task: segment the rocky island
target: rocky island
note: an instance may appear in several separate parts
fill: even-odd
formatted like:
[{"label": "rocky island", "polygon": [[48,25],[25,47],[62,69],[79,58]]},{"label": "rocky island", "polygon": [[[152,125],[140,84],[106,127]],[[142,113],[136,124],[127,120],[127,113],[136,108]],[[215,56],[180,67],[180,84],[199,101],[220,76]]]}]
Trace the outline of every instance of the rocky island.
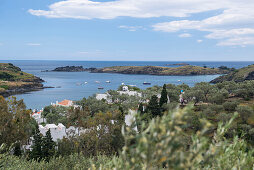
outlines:
[{"label": "rocky island", "polygon": [[191,64],[185,63],[176,63],[174,64],[166,64],[166,66],[186,66]]},{"label": "rocky island", "polygon": [[47,70],[42,72],[79,72],[92,71],[96,69],[97,68],[83,68],[83,66],[66,66],[62,67],[58,67],[53,70]]},{"label": "rocky island", "polygon": [[202,67],[198,66],[186,65],[187,66],[174,67],[170,67],[150,66],[119,66],[107,67],[99,69],[95,69],[90,72],[95,73],[111,73],[130,74],[135,74],[152,75],[156,75],[175,76],[181,76],[200,75],[207,75],[226,74],[230,72],[231,71],[224,69],[214,68]]},{"label": "rocky island", "polygon": [[44,82],[42,79],[31,74],[26,73],[22,71],[21,70],[19,67],[17,67],[10,63],[0,63],[0,95],[7,97],[16,94],[32,91],[42,89],[44,88],[42,82]]},{"label": "rocky island", "polygon": [[224,81],[229,81],[242,82],[246,80],[254,80],[254,65],[249,65],[249,66],[241,68],[242,69],[233,70],[229,73],[225,75],[219,77],[211,81],[211,83],[220,83]]}]

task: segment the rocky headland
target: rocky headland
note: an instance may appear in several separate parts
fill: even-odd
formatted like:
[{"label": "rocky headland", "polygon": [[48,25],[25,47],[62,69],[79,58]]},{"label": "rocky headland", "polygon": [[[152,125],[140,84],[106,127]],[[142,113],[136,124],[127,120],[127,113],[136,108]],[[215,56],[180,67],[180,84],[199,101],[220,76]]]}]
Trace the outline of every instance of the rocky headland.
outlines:
[{"label": "rocky headland", "polygon": [[26,73],[22,71],[21,70],[19,67],[17,67],[10,63],[0,63],[0,95],[7,97],[13,95],[27,92],[32,91],[39,90],[45,88],[42,83],[44,82],[42,79],[31,74]]},{"label": "rocky headland", "polygon": [[249,66],[239,69],[233,70],[229,73],[225,75],[219,77],[211,81],[211,83],[220,83],[224,81],[229,81],[242,82],[246,80],[254,80],[254,65],[249,65]]}]

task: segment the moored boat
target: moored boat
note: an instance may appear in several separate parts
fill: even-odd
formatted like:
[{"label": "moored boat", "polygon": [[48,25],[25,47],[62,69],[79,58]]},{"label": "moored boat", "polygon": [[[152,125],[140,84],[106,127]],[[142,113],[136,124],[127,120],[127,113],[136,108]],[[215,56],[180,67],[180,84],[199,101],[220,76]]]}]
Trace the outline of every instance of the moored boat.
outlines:
[{"label": "moored boat", "polygon": [[152,84],[148,82],[144,82],[143,85],[150,85]]}]

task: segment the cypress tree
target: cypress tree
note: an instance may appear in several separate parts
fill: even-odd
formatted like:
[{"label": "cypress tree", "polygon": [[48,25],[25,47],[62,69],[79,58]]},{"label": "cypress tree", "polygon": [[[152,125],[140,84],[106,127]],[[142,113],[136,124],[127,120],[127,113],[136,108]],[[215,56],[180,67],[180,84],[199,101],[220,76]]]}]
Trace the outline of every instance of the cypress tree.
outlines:
[{"label": "cypress tree", "polygon": [[159,103],[160,107],[162,107],[164,103],[165,105],[168,101],[168,97],[166,88],[166,84],[164,84],[163,87],[163,89],[161,93],[161,97]]},{"label": "cypress tree", "polygon": [[14,149],[14,153],[12,153],[16,156],[21,156],[22,155],[21,146],[20,148],[20,143],[16,143]]},{"label": "cypress tree", "polygon": [[142,116],[144,114],[144,110],[143,107],[144,107],[143,103],[140,103],[139,106],[138,111]]},{"label": "cypress tree", "polygon": [[30,154],[30,159],[34,159],[38,161],[40,161],[41,160],[43,155],[42,152],[42,137],[40,132],[39,129],[38,125],[37,124],[35,131],[35,132],[33,136],[33,141],[32,150]]},{"label": "cypress tree", "polygon": [[161,110],[158,102],[158,97],[155,95],[152,96],[147,108],[150,113],[151,113],[153,117],[162,116]]},{"label": "cypress tree", "polygon": [[46,161],[49,161],[50,158],[54,156],[55,152],[55,143],[52,138],[51,134],[50,129],[46,132],[46,136],[43,139],[42,152],[43,156]]}]

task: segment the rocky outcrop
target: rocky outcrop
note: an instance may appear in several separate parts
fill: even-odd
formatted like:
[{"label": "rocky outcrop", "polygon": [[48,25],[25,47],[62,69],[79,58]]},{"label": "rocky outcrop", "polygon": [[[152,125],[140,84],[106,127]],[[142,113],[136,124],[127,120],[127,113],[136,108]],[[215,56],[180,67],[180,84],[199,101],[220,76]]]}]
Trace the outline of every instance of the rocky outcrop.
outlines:
[{"label": "rocky outcrop", "polygon": [[211,83],[220,83],[224,81],[229,81],[242,82],[248,80],[254,80],[254,65],[248,65],[250,66],[246,67],[236,70],[233,71],[228,74],[221,76],[211,81]]},{"label": "rocky outcrop", "polygon": [[45,88],[42,83],[45,81],[42,79],[31,74],[26,73],[22,71],[21,70],[20,68],[10,63],[0,63],[0,95],[7,97],[13,95],[27,92],[31,91],[38,90]]},{"label": "rocky outcrop", "polygon": [[[57,72],[77,72],[92,71],[96,69],[97,68],[83,68],[83,66],[67,66],[63,67],[58,67],[53,70],[50,71]],[[49,70],[45,70],[47,71],[43,71],[45,72],[49,72]]]},{"label": "rocky outcrop", "polygon": [[4,97],[8,97],[13,95],[20,94],[33,91],[41,90],[45,88],[43,85],[44,84],[38,83],[24,83],[24,84],[17,86],[13,86],[6,90],[2,91],[0,91],[0,95],[2,95]]},{"label": "rocky outcrop", "polygon": [[224,70],[216,68],[211,68],[195,66],[187,65],[188,66],[174,67],[169,67],[149,66],[119,66],[107,67],[99,69],[96,69],[90,72],[95,73],[111,73],[130,74],[135,74],[154,75],[160,75],[175,76],[179,76],[198,75],[208,75],[225,74],[229,72],[228,70]]}]

